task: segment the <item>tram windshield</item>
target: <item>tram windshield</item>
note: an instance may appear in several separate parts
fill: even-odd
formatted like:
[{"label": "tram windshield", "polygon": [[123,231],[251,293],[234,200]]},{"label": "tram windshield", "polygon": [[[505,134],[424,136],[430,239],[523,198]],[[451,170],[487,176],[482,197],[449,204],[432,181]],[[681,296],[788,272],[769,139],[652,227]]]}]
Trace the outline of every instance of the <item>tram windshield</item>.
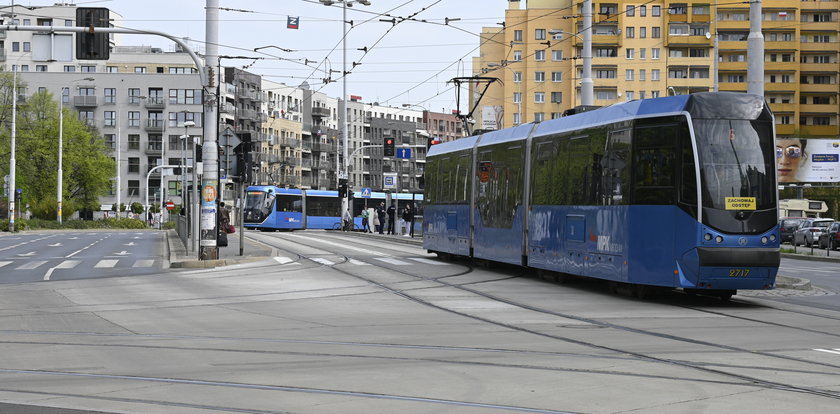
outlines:
[{"label": "tram windshield", "polygon": [[271,212],[275,196],[273,192],[255,191],[247,191],[245,199],[245,204],[244,208],[245,222],[262,222]]},{"label": "tram windshield", "polygon": [[775,169],[773,154],[774,147],[772,125],[769,121],[713,119],[695,119],[693,123],[701,168],[704,207],[722,210],[733,210],[733,205],[744,206],[751,210],[764,210],[775,207],[776,188]]}]

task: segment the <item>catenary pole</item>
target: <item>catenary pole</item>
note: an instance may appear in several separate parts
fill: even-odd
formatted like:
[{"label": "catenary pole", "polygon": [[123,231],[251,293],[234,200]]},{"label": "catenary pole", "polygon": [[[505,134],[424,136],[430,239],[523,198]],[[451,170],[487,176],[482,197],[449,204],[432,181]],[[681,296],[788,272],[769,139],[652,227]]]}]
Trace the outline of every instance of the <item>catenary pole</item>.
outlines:
[{"label": "catenary pole", "polygon": [[217,123],[217,105],[216,84],[219,74],[215,72],[213,66],[218,60],[219,26],[219,0],[206,0],[206,8],[205,65],[199,69],[205,73],[204,92],[203,142],[202,149],[203,174],[201,179],[200,238],[199,260],[212,260],[218,258],[217,234],[217,219],[218,203],[220,196],[216,193],[219,186]]}]

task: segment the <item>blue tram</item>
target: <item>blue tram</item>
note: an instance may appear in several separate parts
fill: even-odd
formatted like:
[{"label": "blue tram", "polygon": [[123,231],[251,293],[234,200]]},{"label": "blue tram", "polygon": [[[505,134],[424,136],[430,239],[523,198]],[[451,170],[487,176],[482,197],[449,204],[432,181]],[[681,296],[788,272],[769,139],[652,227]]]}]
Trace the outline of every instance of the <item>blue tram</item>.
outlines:
[{"label": "blue tram", "polygon": [[427,155],[424,224],[424,247],[431,252],[472,257],[636,285],[678,288],[729,297],[738,289],[772,289],[780,262],[773,116],[762,97],[739,93],[722,92],[693,94],[627,102],[558,119],[496,131],[433,146]]},{"label": "blue tram", "polygon": [[[248,186],[245,194],[244,227],[266,231],[279,230],[324,229],[339,229],[341,225],[341,202],[337,191],[291,189],[268,185]],[[363,209],[374,209],[382,203],[387,207],[391,201],[396,204],[398,211],[407,203],[413,202],[416,207],[422,205],[423,195],[407,193],[388,194],[384,192],[372,192],[369,197],[358,197],[351,199],[350,206],[355,229],[362,229],[361,213]]]}]

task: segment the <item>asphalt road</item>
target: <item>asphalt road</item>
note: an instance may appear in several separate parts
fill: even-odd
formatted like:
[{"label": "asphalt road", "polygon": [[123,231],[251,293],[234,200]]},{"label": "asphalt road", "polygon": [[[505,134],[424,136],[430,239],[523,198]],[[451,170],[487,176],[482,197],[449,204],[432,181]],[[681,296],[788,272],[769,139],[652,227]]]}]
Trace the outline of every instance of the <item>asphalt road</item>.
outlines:
[{"label": "asphalt road", "polygon": [[164,233],[155,231],[47,231],[43,232],[29,232],[0,236],[0,283],[12,283],[135,275],[158,273],[166,267],[168,258],[165,256]]},{"label": "asphalt road", "polygon": [[334,232],[248,233],[277,252],[269,260],[214,269],[168,271],[159,275],[0,285],[0,402],[123,413],[446,413],[789,412],[834,413],[840,403],[840,312],[738,294],[731,302],[676,294],[646,301],[610,293],[603,283],[578,279],[562,284],[544,281],[511,266],[474,267],[464,262],[442,262],[416,246]]}]

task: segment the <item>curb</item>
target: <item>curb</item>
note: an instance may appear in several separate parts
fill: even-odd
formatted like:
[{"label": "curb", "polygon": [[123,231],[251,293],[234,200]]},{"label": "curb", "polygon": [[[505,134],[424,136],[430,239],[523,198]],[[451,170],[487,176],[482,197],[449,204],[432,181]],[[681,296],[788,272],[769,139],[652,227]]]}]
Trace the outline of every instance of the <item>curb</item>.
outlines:
[{"label": "curb", "polygon": [[801,290],[811,290],[812,286],[810,280],[802,278],[791,277],[785,276],[776,276],[776,288],[790,289]]},{"label": "curb", "polygon": [[827,262],[840,263],[840,257],[831,257],[815,256],[806,254],[790,253],[781,253],[781,257],[786,258],[803,260],[807,260]]}]

